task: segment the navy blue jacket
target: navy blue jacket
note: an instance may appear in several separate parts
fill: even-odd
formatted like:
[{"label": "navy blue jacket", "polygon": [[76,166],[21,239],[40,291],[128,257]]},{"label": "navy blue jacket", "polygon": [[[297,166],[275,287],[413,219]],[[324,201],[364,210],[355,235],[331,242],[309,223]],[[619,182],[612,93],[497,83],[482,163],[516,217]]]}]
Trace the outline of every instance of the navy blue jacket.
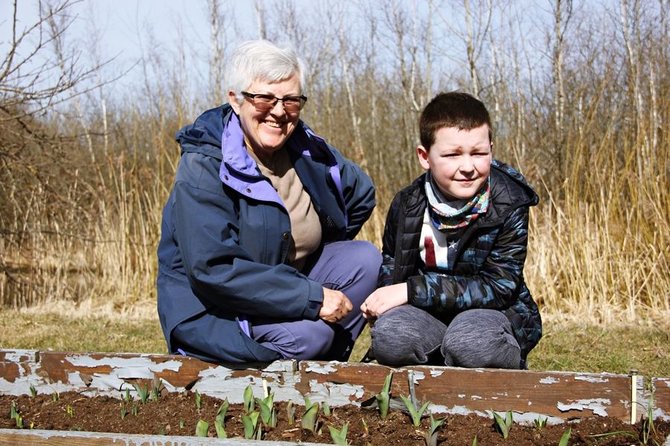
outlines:
[{"label": "navy blue jacket", "polygon": [[[268,179],[261,174],[254,160],[247,154],[238,117],[228,104],[205,112],[192,124],[181,129],[176,136],[182,151],[173,187],[164,209],[158,253],[159,268],[157,281],[158,311],[169,352],[175,352],[171,333],[178,324],[208,312],[226,322],[226,332],[202,332],[200,336],[225,338],[230,356],[207,358],[208,352],[202,352],[205,358],[230,362],[265,362],[278,359],[277,353],[259,345],[241,330],[237,317],[258,315],[280,319],[317,319],[323,299],[322,286],[286,263],[290,245],[290,220],[281,200]],[[375,207],[375,192],[370,178],[354,163],[346,159],[300,121],[285,145],[295,169],[319,216],[322,227],[322,243],[353,239]]]},{"label": "navy blue jacket", "polygon": [[455,315],[466,310],[476,308],[496,309],[502,312],[510,319],[524,362],[528,353],[538,342],[542,334],[541,318],[537,307],[524,281],[523,270],[527,250],[529,207],[538,204],[538,197],[519,172],[494,159],[491,170],[491,192],[489,210],[466,227],[460,239],[455,262],[451,270],[427,271],[420,257],[420,237],[424,215],[428,202],[425,192],[426,173],[396,195],[388,212],[383,239],[383,261],[380,277],[380,286],[408,282],[408,303],[427,311],[448,324]]}]

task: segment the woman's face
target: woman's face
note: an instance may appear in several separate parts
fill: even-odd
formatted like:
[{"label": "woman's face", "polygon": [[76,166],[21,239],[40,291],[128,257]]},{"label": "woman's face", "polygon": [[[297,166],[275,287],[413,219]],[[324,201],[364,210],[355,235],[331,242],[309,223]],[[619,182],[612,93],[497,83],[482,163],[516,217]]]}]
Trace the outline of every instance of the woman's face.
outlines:
[{"label": "woman's face", "polygon": [[[270,111],[262,112],[257,110],[251,99],[245,97],[240,104],[237,100],[235,92],[230,91],[228,94],[230,103],[234,110],[239,116],[242,128],[246,141],[258,156],[270,155],[281,148],[293,132],[299,119],[299,111],[292,114],[286,114],[282,101],[278,101]],[[299,78],[297,74],[287,79],[273,83],[255,80],[245,91],[252,94],[267,94],[282,98],[286,96],[297,96],[301,94]]]}]

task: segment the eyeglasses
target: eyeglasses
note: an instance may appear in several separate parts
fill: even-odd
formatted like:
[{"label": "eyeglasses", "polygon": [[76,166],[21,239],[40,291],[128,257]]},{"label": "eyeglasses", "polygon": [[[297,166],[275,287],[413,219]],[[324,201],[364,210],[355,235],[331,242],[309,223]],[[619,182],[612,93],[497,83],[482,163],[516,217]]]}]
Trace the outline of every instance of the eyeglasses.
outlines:
[{"label": "eyeglasses", "polygon": [[289,114],[296,114],[302,109],[307,100],[307,97],[303,95],[291,95],[280,98],[270,94],[256,94],[243,91],[240,93],[251,101],[258,112],[268,112],[274,108],[278,101],[282,102],[285,112]]}]

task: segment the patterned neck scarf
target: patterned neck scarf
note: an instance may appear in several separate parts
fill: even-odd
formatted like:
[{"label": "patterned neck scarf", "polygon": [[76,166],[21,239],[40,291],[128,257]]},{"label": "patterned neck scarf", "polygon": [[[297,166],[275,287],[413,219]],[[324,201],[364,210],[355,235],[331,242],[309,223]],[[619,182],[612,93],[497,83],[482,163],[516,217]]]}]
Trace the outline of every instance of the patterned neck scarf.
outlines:
[{"label": "patterned neck scarf", "polygon": [[[465,227],[475,220],[482,214],[486,213],[489,207],[490,189],[490,175],[483,187],[468,201],[461,206],[462,201],[450,202],[441,194],[430,173],[427,173],[428,177],[425,183],[425,191],[428,199],[431,221],[435,228],[441,231],[447,231]],[[450,205],[454,203],[457,207]]]}]

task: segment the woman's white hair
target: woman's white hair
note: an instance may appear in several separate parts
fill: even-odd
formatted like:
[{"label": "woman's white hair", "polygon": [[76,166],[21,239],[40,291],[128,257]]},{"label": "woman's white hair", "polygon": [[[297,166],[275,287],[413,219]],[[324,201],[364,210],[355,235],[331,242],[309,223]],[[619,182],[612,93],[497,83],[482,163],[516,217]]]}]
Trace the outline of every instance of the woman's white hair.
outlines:
[{"label": "woman's white hair", "polygon": [[249,88],[254,81],[276,82],[282,81],[297,74],[299,78],[301,95],[304,90],[305,67],[304,62],[300,59],[292,48],[288,46],[278,46],[266,40],[253,40],[244,42],[237,47],[228,61],[225,74],[227,85],[227,91],[233,91],[241,101],[240,92]]}]

